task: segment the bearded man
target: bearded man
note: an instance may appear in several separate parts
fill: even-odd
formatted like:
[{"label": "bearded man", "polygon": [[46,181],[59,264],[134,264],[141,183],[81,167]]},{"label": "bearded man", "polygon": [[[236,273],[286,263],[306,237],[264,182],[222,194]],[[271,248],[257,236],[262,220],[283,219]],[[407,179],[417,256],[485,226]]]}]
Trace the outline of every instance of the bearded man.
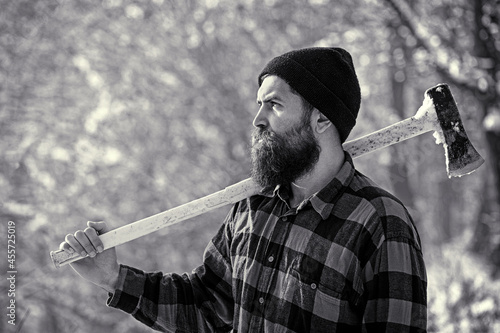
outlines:
[{"label": "bearded man", "polygon": [[342,48],[309,48],[289,52],[272,59],[260,74],[257,98],[259,109],[254,121],[255,131],[252,137],[252,176],[264,189],[262,193],[235,204],[220,229],[206,248],[203,263],[189,274],[150,273],[118,263],[114,248],[104,251],[97,234],[106,232],[105,222],[88,222],[88,228],[66,236],[60,248],[66,251],[77,251],[91,257],[72,263],[72,267],[82,276],[109,292],[108,306],[121,309],[155,330],[179,332],[426,332],[426,275],[419,236],[410,216],[401,202],[355,169],[351,157],[341,148],[355,123],[361,101],[359,84],[350,54]]}]

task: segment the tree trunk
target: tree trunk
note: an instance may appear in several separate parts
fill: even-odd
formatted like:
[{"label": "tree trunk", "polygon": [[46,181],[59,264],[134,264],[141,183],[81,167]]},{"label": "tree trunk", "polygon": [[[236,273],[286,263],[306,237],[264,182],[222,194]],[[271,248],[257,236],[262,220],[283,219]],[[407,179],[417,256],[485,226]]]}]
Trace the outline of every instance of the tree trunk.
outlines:
[{"label": "tree trunk", "polygon": [[476,0],[474,4],[474,11],[476,28],[474,32],[475,42],[473,54],[485,68],[483,68],[488,74],[488,79],[481,78],[483,85],[476,94],[482,106],[484,121],[485,139],[488,149],[485,166],[487,170],[484,175],[481,205],[473,238],[471,244],[472,251],[484,255],[495,267],[493,274],[497,276],[500,272],[500,158],[500,97],[497,89],[500,70],[500,51],[496,48],[494,39],[489,38],[489,29],[484,24],[483,18],[498,20],[494,12],[490,18],[488,13],[483,12],[485,5],[489,3],[494,6],[489,0]]},{"label": "tree trunk", "polygon": [[[398,29],[402,24],[398,18],[389,23],[392,29],[391,44],[391,63],[390,68],[392,100],[391,105],[399,119],[404,119],[408,116],[405,113],[406,106],[405,101],[405,93],[407,73],[408,51],[405,42],[404,37],[399,34]],[[405,144],[389,146],[391,153],[391,163],[389,167],[391,182],[394,194],[407,206],[414,208],[414,195],[409,180],[407,160]]]},{"label": "tree trunk", "polygon": [[495,264],[494,275],[500,274],[500,203],[499,199],[500,187],[499,172],[500,174],[500,149],[499,145],[500,139],[500,132],[496,132],[486,131],[486,141],[489,147],[489,153],[487,159],[486,167],[488,170],[485,174],[483,182],[483,188],[481,206],[471,246],[472,251],[476,253],[481,254],[489,258],[491,263]]}]

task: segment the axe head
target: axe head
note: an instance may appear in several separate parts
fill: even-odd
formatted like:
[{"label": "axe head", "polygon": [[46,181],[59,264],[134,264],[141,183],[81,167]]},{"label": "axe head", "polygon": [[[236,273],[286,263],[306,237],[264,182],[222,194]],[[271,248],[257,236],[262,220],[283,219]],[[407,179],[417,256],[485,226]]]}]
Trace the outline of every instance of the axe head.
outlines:
[{"label": "axe head", "polygon": [[447,84],[439,84],[427,90],[425,93],[433,102],[437,117],[440,129],[441,138],[445,151],[448,177],[460,177],[474,171],[485,162],[473,146],[469,139],[465,130],[455,101]]}]

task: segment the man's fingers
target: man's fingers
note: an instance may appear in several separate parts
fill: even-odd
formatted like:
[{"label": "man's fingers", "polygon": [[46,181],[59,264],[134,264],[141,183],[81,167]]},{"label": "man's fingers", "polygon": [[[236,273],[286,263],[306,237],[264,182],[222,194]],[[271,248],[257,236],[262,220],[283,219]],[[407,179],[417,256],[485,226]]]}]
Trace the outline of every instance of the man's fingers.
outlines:
[{"label": "man's fingers", "polygon": [[[90,257],[94,257],[96,254],[96,250],[88,237],[86,232],[81,230],[77,230],[79,231],[75,232],[74,237],[78,242],[84,249],[85,253],[89,255]],[[70,245],[72,245],[71,242]]]},{"label": "man's fingers", "polygon": [[74,253],[75,252],[71,246],[65,241],[60,244],[59,249],[70,253]]},{"label": "man's fingers", "polygon": [[85,234],[89,240],[95,250],[99,253],[103,251],[103,246],[101,241],[96,230],[92,227],[87,227],[84,231]]},{"label": "man's fingers", "polygon": [[[82,257],[84,257],[88,254],[87,253],[84,248],[78,241],[73,234],[69,234],[65,236],[65,241],[74,251],[75,252],[79,253]],[[66,245],[65,248],[67,248]]]},{"label": "man's fingers", "polygon": [[100,234],[102,234],[109,230],[105,222],[94,222],[90,221],[86,223],[88,227],[84,230],[79,230],[72,234],[68,234],[65,238],[65,242],[61,243],[59,248],[70,253],[77,252],[83,257],[88,255],[91,257],[95,257],[97,253],[101,253],[104,249],[102,242],[98,236]]}]

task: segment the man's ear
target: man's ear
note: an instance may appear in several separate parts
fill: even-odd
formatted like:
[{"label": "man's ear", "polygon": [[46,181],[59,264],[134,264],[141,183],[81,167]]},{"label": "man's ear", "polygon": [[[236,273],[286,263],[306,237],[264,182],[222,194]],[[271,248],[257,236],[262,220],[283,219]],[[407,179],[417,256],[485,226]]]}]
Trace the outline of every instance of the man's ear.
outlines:
[{"label": "man's ear", "polygon": [[325,132],[331,125],[332,127],[332,122],[323,114],[319,111],[315,109],[316,114],[315,114],[313,119],[315,119],[314,128],[316,132],[320,134]]}]

